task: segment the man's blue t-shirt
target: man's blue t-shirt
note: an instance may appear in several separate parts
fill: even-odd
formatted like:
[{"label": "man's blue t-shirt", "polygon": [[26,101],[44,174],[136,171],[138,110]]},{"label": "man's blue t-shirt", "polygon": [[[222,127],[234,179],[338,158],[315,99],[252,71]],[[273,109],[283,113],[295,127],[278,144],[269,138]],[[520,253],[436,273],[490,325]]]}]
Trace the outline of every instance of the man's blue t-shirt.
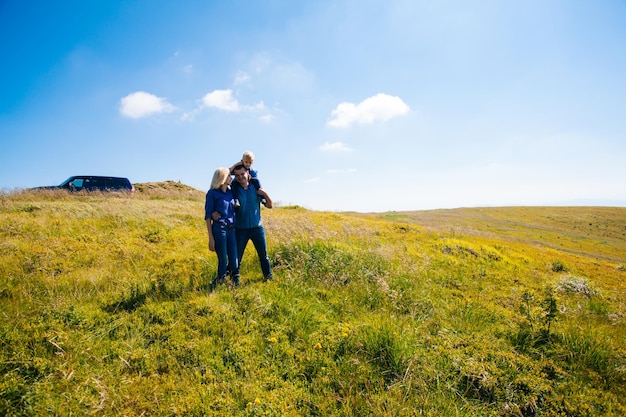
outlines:
[{"label": "man's blue t-shirt", "polygon": [[232,185],[233,189],[237,195],[240,205],[235,218],[235,227],[243,229],[262,226],[261,213],[261,209],[256,187],[250,182],[246,191],[239,183],[233,183]]},{"label": "man's blue t-shirt", "polygon": [[233,194],[229,188],[225,192],[220,189],[211,189],[206,193],[205,210],[205,220],[211,218],[213,212],[216,211],[220,214],[220,218],[216,222],[231,226],[234,225],[235,218],[234,205],[234,201]]}]

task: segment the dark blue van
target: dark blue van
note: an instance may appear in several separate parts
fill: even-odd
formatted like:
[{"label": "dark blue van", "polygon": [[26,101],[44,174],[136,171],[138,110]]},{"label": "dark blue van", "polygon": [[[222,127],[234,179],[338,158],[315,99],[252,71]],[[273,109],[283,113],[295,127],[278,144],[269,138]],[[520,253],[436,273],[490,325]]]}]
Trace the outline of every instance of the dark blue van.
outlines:
[{"label": "dark blue van", "polygon": [[43,187],[38,187],[35,189],[65,189],[72,192],[83,191],[114,191],[134,193],[134,188],[128,178],[119,177],[97,176],[72,176],[57,186]]}]

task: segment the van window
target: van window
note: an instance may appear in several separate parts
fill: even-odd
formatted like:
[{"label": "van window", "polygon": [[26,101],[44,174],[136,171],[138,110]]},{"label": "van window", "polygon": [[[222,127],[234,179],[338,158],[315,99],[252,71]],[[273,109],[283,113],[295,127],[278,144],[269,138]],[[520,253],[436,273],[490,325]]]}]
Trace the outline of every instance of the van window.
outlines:
[{"label": "van window", "polygon": [[84,180],[80,178],[79,179],[75,179],[69,182],[68,184],[69,188],[74,189],[80,189],[84,186],[83,185]]},{"label": "van window", "polygon": [[103,185],[103,181],[97,178],[92,178],[87,180],[89,182],[88,187],[91,190],[96,190],[100,189]]}]

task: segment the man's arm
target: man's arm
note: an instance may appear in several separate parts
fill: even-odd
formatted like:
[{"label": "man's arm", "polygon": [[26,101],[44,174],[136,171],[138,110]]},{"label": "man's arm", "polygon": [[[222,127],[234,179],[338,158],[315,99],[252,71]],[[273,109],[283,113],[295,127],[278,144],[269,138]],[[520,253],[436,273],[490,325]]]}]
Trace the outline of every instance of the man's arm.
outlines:
[{"label": "man's arm", "polygon": [[257,190],[257,194],[263,197],[266,201],[265,205],[266,207],[271,209],[273,207],[273,203],[272,200],[269,195],[264,189],[261,188]]}]

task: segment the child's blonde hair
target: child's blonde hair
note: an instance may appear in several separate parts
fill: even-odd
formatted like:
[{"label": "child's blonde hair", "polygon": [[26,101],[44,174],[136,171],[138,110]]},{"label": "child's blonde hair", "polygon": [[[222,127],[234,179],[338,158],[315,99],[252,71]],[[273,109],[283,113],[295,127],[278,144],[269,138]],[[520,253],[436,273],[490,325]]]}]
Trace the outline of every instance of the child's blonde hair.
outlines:
[{"label": "child's blonde hair", "polygon": [[211,182],[211,189],[217,189],[219,188],[226,183],[226,180],[229,175],[230,177],[230,172],[228,168],[222,167],[216,169],[214,173],[213,178]]},{"label": "child's blonde hair", "polygon": [[255,160],[254,159],[254,154],[250,151],[246,151],[243,153],[242,160],[242,161],[245,160],[249,159],[251,161]]}]

